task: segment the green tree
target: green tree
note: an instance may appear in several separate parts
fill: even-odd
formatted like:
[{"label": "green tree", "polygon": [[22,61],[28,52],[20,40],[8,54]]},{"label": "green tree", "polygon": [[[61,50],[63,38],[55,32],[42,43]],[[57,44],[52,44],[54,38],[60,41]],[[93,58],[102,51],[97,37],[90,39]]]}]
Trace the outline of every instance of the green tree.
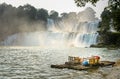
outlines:
[{"label": "green tree", "polygon": [[[111,21],[113,21],[111,23],[113,28],[120,32],[120,0],[109,0],[108,3],[108,7],[105,8],[108,8],[104,10],[101,16],[102,20],[103,22],[104,20],[104,24],[102,24],[106,26],[103,27],[109,28],[107,27],[110,26],[108,22]],[[88,4],[88,2],[94,5],[100,0],[74,0],[77,6],[78,6],[82,7],[86,5],[87,2]],[[104,16],[105,15],[107,16]],[[106,25],[105,24],[106,22]]]},{"label": "green tree", "polygon": [[102,32],[107,32],[110,28],[111,17],[111,13],[108,9],[107,11],[107,8],[105,8],[101,15],[101,19],[102,19],[100,26],[101,26],[100,29]]},{"label": "green tree", "polygon": [[111,12],[112,25],[113,25],[116,30],[120,32],[120,0],[109,0],[109,6],[110,4],[109,8]]},{"label": "green tree", "polygon": [[66,13],[61,13],[61,17],[64,18],[64,17],[68,17],[68,14]]},{"label": "green tree", "polygon": [[21,7],[20,6],[21,12],[22,10],[24,15],[25,13],[26,17],[27,15],[29,19],[34,20],[36,17],[36,12],[37,10],[32,6],[28,4],[25,5]]},{"label": "green tree", "polygon": [[74,0],[77,6],[78,6],[82,7],[86,5],[87,2],[88,4],[88,2],[95,6],[95,4],[100,0]]},{"label": "green tree", "polygon": [[38,11],[37,9],[36,19],[38,20],[42,20],[46,22],[47,22],[48,15],[48,11],[44,9],[39,9]]},{"label": "green tree", "polygon": [[54,20],[58,18],[59,13],[53,10],[50,12],[49,18],[54,19]]}]

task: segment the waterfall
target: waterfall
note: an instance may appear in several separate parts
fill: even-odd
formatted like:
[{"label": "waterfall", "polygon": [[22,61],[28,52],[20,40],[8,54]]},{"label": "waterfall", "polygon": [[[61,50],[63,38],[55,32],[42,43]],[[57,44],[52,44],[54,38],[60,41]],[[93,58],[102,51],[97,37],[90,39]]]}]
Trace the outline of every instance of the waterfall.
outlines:
[{"label": "waterfall", "polygon": [[98,43],[97,42],[98,32],[97,34],[99,20],[95,18],[94,12],[90,12],[93,11],[91,8],[88,8],[88,9],[84,11],[77,14],[73,13],[69,13],[68,16],[56,21],[51,19],[48,19],[47,22],[47,26],[46,31],[32,32],[20,33],[14,34],[10,36],[7,37],[4,41],[0,42],[1,45],[10,46],[33,46],[50,47],[68,47],[72,46],[77,47],[90,47],[90,45]]},{"label": "waterfall", "polygon": [[[55,23],[52,19],[48,19],[48,31],[52,32],[56,32],[58,34],[64,35],[64,37],[60,39],[63,39],[64,38],[69,46],[82,47],[88,47],[93,44],[96,44],[97,42],[98,32],[97,34],[99,20],[92,21],[86,22],[87,21],[83,22],[78,22],[78,24],[74,24],[74,22],[71,27],[71,24],[62,22],[57,23],[57,26]],[[65,26],[66,25],[68,26]]]},{"label": "waterfall", "polygon": [[61,21],[60,24],[58,26],[55,24],[53,20],[49,19],[48,20],[48,31],[35,32],[27,33],[28,32],[24,33],[20,33],[9,36],[8,38],[1,43],[2,44],[6,46],[34,46],[51,47],[58,47],[56,46],[63,47],[69,46],[82,47],[88,47],[93,44],[96,44],[97,42],[97,38],[98,34],[97,31],[98,27],[97,29],[98,23],[99,21],[86,22],[82,22],[78,24],[75,28],[69,26],[69,29],[63,28],[66,26],[62,26]]}]

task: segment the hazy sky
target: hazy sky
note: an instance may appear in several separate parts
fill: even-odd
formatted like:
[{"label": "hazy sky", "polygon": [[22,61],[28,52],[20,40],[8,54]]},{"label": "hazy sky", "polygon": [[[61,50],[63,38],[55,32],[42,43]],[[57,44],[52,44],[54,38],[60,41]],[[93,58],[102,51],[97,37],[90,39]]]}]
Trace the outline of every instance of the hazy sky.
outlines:
[{"label": "hazy sky", "polygon": [[74,4],[74,0],[0,0],[0,3],[4,3],[4,2],[8,4],[12,4],[14,6],[18,7],[19,5],[23,5],[28,3],[29,4],[30,4],[35,7],[38,8],[43,8],[49,10],[47,11],[54,10],[60,13],[67,12],[78,12],[83,10],[87,7],[92,7],[96,12],[96,16],[99,17],[100,17],[101,12],[103,11],[105,6],[107,6],[107,4],[108,0],[101,0],[98,2],[96,7],[92,6],[93,5],[88,4],[84,7],[80,8],[82,7],[77,7],[75,3]]}]

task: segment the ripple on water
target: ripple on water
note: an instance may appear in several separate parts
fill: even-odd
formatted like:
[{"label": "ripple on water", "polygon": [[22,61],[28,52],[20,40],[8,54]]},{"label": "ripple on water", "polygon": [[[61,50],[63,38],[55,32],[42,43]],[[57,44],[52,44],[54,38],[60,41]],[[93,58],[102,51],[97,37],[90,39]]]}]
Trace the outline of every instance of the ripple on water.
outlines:
[{"label": "ripple on water", "polygon": [[67,57],[71,55],[74,56],[80,56],[84,57],[94,55],[99,55],[102,59],[109,60],[113,59],[114,60],[118,59],[120,56],[120,54],[118,50],[109,50],[105,49],[87,48],[75,48],[57,49],[48,49],[30,48],[0,48],[0,79],[35,79],[104,79],[104,76],[101,74],[108,74],[110,68],[109,67],[107,71],[107,68],[102,68],[97,71],[93,72],[87,71],[78,71],[66,69],[54,69],[50,68],[50,65],[53,64],[60,64],[65,62],[66,60],[67,62]]}]

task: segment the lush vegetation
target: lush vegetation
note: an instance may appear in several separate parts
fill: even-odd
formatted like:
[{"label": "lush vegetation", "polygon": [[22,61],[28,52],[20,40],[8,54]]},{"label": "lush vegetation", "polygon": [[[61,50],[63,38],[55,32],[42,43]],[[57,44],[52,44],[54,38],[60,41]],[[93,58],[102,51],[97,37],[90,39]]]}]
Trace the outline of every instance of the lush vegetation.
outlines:
[{"label": "lush vegetation", "polygon": [[[5,37],[12,34],[20,32],[26,32],[40,30],[45,30],[47,26],[47,19],[50,18],[55,20],[55,21],[63,19],[67,20],[67,17],[72,15],[73,16],[77,14],[75,13],[62,13],[60,18],[59,16],[59,13],[53,10],[49,13],[48,12],[46,9],[40,8],[42,9],[37,9],[34,7],[28,4],[27,4],[23,6],[19,6],[18,8],[11,6],[13,5],[8,5],[4,3],[2,4],[0,4],[0,37],[0,42],[2,39],[3,41]],[[105,8],[101,15],[101,21],[99,26],[100,30],[99,32],[101,36],[99,40],[106,45],[115,45],[119,46],[120,44],[120,0],[109,0],[108,4],[109,3],[108,7]],[[100,0],[74,0],[76,4],[76,5],[81,7],[86,5],[86,3],[90,3],[94,5],[95,7],[95,4]],[[111,28],[115,29],[116,33],[111,32],[110,30]]]},{"label": "lush vegetation", "polygon": [[27,5],[16,7],[18,8],[11,6],[13,5],[9,5],[5,3],[1,4],[0,5],[0,41],[3,40],[4,40],[4,38],[12,34],[18,33],[21,32],[25,32],[41,30],[45,30],[47,25],[47,19],[50,18],[54,19],[58,18],[58,14],[59,16],[58,12],[54,11],[54,10],[49,13],[48,12],[46,9],[40,8],[42,9],[37,9],[34,7],[28,4],[25,4]]},{"label": "lush vegetation", "polygon": [[[16,7],[18,8],[11,6],[13,5],[9,5],[5,3],[2,4],[0,4],[0,41],[2,41],[8,37],[10,35],[17,34],[15,33],[28,32],[40,31],[44,31],[48,30],[47,27],[48,19],[53,19],[55,23],[53,24],[58,25],[59,25],[60,21],[64,21],[66,23],[64,24],[69,24],[73,22],[78,22],[77,16],[78,17],[79,15],[79,18],[81,14],[77,14],[76,12],[64,13],[60,14],[62,15],[60,17],[58,12],[53,10],[49,12],[45,9],[44,8],[38,9],[37,9],[34,7],[28,4],[25,4],[27,5]],[[94,12],[91,14],[93,14],[93,18],[91,19],[96,19],[94,15]],[[90,7],[89,9],[93,11],[94,11]]]},{"label": "lush vegetation", "polygon": [[[117,31],[120,32],[120,0],[109,0],[108,3],[108,7],[105,8],[101,15],[101,19],[102,19],[101,25],[102,29],[100,30],[105,31],[103,30],[107,31],[108,30],[110,25]],[[94,5],[95,7],[95,3],[96,3],[100,0],[74,0],[78,7],[79,6],[85,6],[87,2],[88,4],[88,2]]]},{"label": "lush vegetation", "polygon": [[[108,2],[108,6],[106,7],[105,8],[101,15],[101,21],[99,26],[100,28],[100,32],[99,32],[101,36],[99,40],[103,43],[101,44],[104,45],[110,46],[108,45],[112,46],[110,45],[119,46],[120,48],[120,0],[109,0]],[[76,4],[76,5],[81,7],[86,5],[88,2],[94,5],[95,7],[95,4],[100,0],[74,0]],[[109,30],[111,30],[112,27],[116,32],[116,33]]]}]

